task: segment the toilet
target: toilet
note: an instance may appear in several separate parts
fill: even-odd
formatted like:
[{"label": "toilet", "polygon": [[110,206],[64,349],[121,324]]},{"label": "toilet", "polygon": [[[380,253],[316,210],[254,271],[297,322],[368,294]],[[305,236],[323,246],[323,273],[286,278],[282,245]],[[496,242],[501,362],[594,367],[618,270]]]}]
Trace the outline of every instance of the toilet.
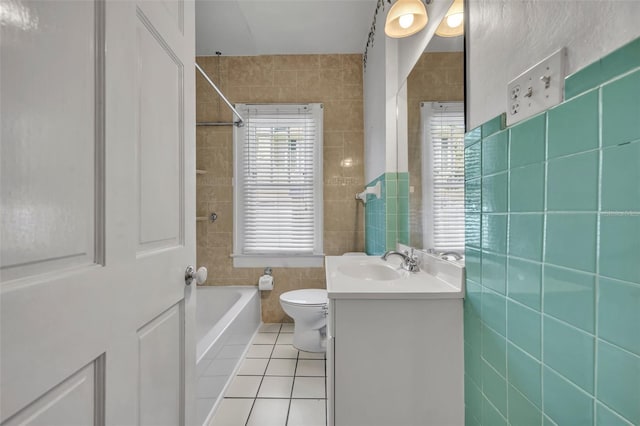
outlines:
[{"label": "toilet", "polygon": [[[326,329],[328,310],[328,300],[327,291],[322,289],[301,289],[287,292],[280,295],[280,303],[283,309],[294,321],[294,325],[293,346],[300,350],[308,352],[326,352]],[[343,256],[366,256],[366,253],[356,252],[348,252]]]},{"label": "toilet", "polygon": [[293,346],[300,350],[308,352],[326,352],[326,329],[328,306],[328,300],[327,291],[322,289],[302,289],[286,292],[280,295],[280,303],[283,309],[294,321]]}]

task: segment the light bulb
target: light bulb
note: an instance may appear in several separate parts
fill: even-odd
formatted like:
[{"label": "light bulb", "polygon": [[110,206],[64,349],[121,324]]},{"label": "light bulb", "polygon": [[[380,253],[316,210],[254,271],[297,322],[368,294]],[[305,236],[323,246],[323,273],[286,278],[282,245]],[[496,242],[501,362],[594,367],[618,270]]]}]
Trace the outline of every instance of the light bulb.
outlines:
[{"label": "light bulb", "polygon": [[414,20],[414,15],[411,13],[409,13],[404,15],[400,16],[399,21],[398,21],[401,28],[406,29],[410,27],[413,24]]},{"label": "light bulb", "polygon": [[462,24],[463,20],[463,13],[457,13],[449,15],[446,19],[447,25],[451,28],[455,28]]}]

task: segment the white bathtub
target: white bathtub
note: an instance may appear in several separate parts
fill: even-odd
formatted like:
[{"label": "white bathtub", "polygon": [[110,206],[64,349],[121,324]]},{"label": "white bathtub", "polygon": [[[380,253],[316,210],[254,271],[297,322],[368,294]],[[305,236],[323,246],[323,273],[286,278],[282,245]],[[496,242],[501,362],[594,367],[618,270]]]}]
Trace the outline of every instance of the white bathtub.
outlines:
[{"label": "white bathtub", "polygon": [[197,416],[198,424],[204,424],[208,421],[217,405],[222,398],[224,390],[230,381],[251,340],[261,324],[260,297],[256,287],[231,286],[204,286],[197,288],[196,304],[197,368]]}]

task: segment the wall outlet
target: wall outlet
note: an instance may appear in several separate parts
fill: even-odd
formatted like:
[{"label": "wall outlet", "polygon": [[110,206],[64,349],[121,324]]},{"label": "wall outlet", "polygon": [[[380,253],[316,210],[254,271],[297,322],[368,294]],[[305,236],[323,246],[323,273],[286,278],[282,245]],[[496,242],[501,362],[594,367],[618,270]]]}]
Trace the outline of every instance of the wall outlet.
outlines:
[{"label": "wall outlet", "polygon": [[509,83],[507,93],[508,100],[507,125],[511,125],[534,115],[562,102],[564,97],[564,86],[566,55],[566,48],[563,47],[551,55],[518,76]]}]

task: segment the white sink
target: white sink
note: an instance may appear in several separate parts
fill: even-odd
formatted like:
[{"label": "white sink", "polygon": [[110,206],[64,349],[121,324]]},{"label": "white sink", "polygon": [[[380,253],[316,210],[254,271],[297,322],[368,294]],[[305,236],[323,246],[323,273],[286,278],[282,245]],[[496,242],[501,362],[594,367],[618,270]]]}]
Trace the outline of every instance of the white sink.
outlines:
[{"label": "white sink", "polygon": [[[378,256],[355,257],[351,256],[327,256],[325,260],[328,295],[330,299],[414,299],[419,298],[440,299],[463,298],[464,267],[437,258],[425,257],[421,264],[424,269],[417,272],[409,272],[401,268],[401,260],[398,256],[390,257],[386,262]],[[453,273],[443,274],[440,269],[444,266],[454,269]]]},{"label": "white sink", "polygon": [[386,281],[400,279],[402,275],[398,268],[393,266],[367,262],[360,262],[356,263],[348,263],[340,265],[337,268],[338,272],[353,278],[366,280],[369,281]]}]

